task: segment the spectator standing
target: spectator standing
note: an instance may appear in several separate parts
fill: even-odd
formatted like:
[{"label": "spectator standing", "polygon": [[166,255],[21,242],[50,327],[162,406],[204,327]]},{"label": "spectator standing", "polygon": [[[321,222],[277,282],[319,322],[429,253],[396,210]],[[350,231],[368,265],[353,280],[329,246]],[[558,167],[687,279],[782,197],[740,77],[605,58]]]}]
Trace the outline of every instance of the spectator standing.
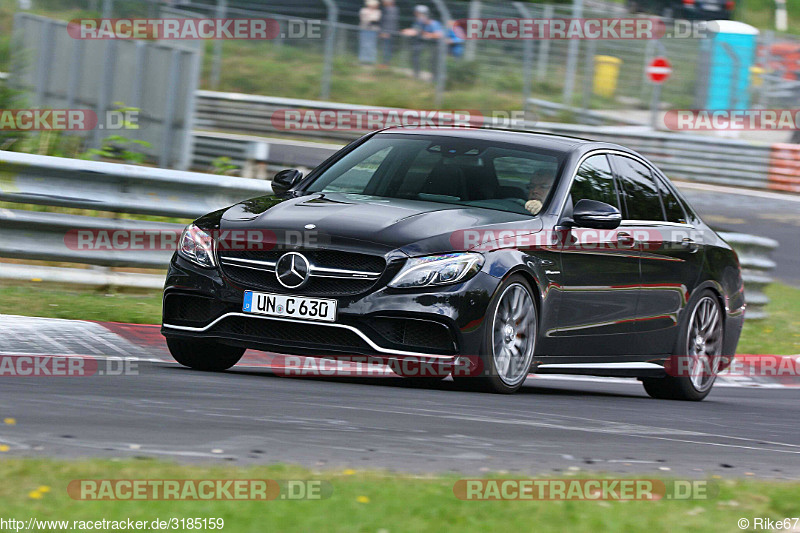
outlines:
[{"label": "spectator standing", "polygon": [[377,40],[380,27],[381,15],[380,4],[380,0],[365,0],[365,5],[359,12],[359,26],[360,30],[359,35],[359,62],[363,64],[373,64],[377,62]]},{"label": "spectator standing", "polygon": [[430,17],[430,11],[428,7],[424,5],[417,5],[414,11],[415,21],[411,28],[404,29],[402,34],[413,38],[412,49],[412,56],[413,68],[415,77],[419,77],[421,65],[421,57],[426,51],[430,54],[432,62],[431,72],[435,75],[436,69],[437,57],[435,52],[437,41],[443,37],[443,29],[440,23]]},{"label": "spectator standing", "polygon": [[464,29],[456,24],[454,20],[449,20],[447,23],[447,29],[446,36],[450,55],[456,58],[460,58],[463,57],[464,51],[465,34]]},{"label": "spectator standing", "polygon": [[450,51],[450,55],[454,57],[464,57],[464,42],[467,35],[462,27],[457,25],[455,20],[447,20],[447,46]]},{"label": "spectator standing", "polygon": [[382,43],[382,64],[387,67],[392,57],[395,36],[398,32],[399,28],[399,10],[395,4],[395,0],[383,0],[383,10],[381,18],[381,31],[380,36]]}]

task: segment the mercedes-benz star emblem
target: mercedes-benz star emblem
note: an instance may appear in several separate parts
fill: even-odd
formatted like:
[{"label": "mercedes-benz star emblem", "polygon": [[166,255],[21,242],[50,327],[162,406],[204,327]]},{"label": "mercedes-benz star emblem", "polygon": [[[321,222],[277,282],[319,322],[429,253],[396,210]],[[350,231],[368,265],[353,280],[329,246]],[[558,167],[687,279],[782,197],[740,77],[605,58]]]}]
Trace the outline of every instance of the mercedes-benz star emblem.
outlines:
[{"label": "mercedes-benz star emblem", "polygon": [[295,252],[288,252],[280,257],[276,263],[275,270],[278,282],[285,287],[291,289],[299,288],[305,284],[309,278],[310,266],[309,262],[306,257],[299,253]]}]

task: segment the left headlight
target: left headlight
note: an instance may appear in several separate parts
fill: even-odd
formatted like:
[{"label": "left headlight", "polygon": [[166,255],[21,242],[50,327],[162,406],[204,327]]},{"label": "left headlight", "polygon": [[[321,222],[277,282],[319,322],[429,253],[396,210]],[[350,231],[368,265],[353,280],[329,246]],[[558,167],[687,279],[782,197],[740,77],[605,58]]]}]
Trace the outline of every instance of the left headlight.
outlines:
[{"label": "left headlight", "polygon": [[184,258],[200,266],[208,268],[215,267],[214,254],[213,249],[214,245],[212,237],[194,224],[190,224],[184,230],[180,238],[178,252]]},{"label": "left headlight", "polygon": [[477,273],[483,265],[484,259],[482,255],[477,253],[466,252],[429,256],[409,259],[403,268],[388,285],[394,288],[413,288],[443,285],[464,281]]}]

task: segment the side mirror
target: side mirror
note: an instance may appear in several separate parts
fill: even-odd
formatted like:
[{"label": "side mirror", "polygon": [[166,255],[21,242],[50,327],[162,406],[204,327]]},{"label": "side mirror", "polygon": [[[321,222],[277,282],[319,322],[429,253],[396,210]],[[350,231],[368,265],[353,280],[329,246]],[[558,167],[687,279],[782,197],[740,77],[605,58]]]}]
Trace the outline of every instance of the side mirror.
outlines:
[{"label": "side mirror", "polygon": [[273,192],[278,195],[284,194],[286,192],[303,178],[303,173],[296,169],[287,169],[278,172],[273,178],[272,183]]},{"label": "side mirror", "polygon": [[575,225],[582,227],[597,229],[615,229],[620,225],[622,218],[620,211],[615,207],[606,203],[594,200],[582,199],[577,202],[573,209],[573,218]]}]

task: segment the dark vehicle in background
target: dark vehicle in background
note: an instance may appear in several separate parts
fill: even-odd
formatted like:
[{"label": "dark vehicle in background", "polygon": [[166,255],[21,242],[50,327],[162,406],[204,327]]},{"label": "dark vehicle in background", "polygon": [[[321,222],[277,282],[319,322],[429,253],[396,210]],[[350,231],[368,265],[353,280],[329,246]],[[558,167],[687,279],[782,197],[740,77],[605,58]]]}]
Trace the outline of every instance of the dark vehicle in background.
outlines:
[{"label": "dark vehicle in background", "polygon": [[671,19],[706,20],[727,20],[732,18],[735,8],[735,0],[627,0],[626,4],[629,13],[644,13],[656,15]]},{"label": "dark vehicle in background", "polygon": [[[709,394],[717,372],[731,362],[743,323],[745,303],[741,273],[735,251],[702,221],[664,175],[643,157],[619,145],[552,135],[462,128],[426,129],[393,128],[369,134],[342,149],[305,177],[297,170],[281,171],[273,181],[274,194],[248,200],[202,217],[187,227],[171,263],[165,285],[162,332],[176,361],[196,369],[218,371],[234,366],[247,348],[302,355],[325,356],[364,354],[389,362],[422,356],[444,362],[469,360],[470,372],[452,377],[470,388],[508,393],[518,389],[531,371],[639,377],[653,397],[698,400]],[[227,247],[220,236],[235,231],[273,234],[274,246]],[[685,374],[665,371],[674,357],[686,358],[690,366]],[[314,239],[288,238],[310,232]]]}]

